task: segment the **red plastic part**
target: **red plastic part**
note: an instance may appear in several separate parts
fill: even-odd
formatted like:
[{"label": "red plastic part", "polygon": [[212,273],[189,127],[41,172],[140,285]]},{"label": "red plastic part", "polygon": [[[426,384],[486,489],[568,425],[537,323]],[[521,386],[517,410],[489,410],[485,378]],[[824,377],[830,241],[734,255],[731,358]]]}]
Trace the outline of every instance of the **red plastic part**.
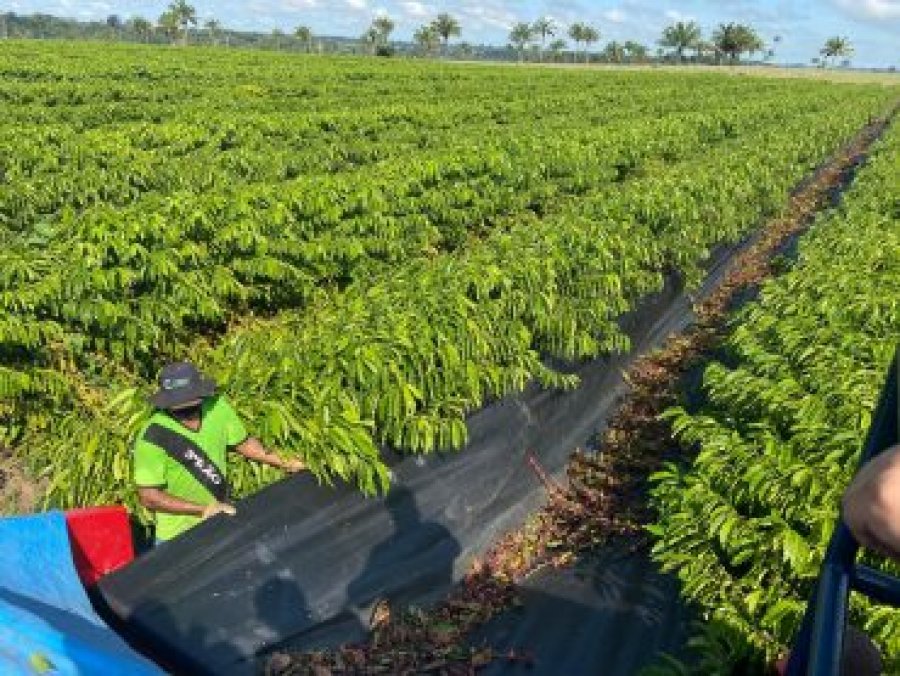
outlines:
[{"label": "red plastic part", "polygon": [[99,578],[122,567],[134,559],[134,549],[128,513],[123,506],[108,506],[73,510],[65,512],[73,558],[78,573],[85,587],[96,583]]}]

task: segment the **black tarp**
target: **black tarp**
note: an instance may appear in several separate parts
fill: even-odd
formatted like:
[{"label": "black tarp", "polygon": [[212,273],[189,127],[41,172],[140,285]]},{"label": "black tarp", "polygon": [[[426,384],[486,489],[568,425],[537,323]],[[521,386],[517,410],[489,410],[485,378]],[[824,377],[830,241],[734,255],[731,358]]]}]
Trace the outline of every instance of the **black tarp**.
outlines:
[{"label": "black tarp", "polygon": [[[574,368],[582,380],[579,388],[571,392],[549,391],[533,387],[487,406],[467,420],[471,443],[460,453],[393,459],[394,484],[387,498],[364,498],[350,486],[322,487],[309,474],[293,477],[268,488],[240,503],[237,517],[212,519],[101,581],[99,595],[122,631],[176,672],[247,675],[256,671],[270,653],[282,647],[317,648],[362,639],[372,602],[384,598],[395,604],[426,604],[446,594],[476,556],[505,531],[519,525],[543,500],[543,488],[525,459],[532,451],[550,473],[560,474],[573,448],[582,447],[603,425],[626,388],[622,374],[635,355],[640,355],[692,321],[691,304],[673,275],[662,291],[645,300],[639,309],[621,320],[632,341],[632,354],[607,357]],[[627,636],[619,631],[610,645],[604,636],[578,643],[613,662],[613,654],[636,654],[662,641],[649,635],[658,630],[671,637],[669,622]],[[718,249],[700,297],[720,275],[737,248]],[[645,565],[632,565],[618,573],[639,586],[650,573]],[[675,604],[675,587],[669,583],[657,585],[670,604]],[[579,609],[579,624],[590,621],[593,600]],[[597,664],[595,656],[582,655],[572,663]],[[597,673],[591,667],[566,673]],[[561,596],[551,589],[539,593]],[[534,590],[543,589],[537,577]]]},{"label": "black tarp", "polygon": [[556,676],[560,674],[628,675],[653,662],[660,652],[679,654],[688,638],[688,624],[692,618],[679,599],[678,584],[673,577],[661,574],[644,551],[633,551],[627,542],[615,541],[583,557],[576,563],[565,568],[542,570],[517,586],[517,606],[479,628],[469,640],[473,648],[490,647],[498,656],[511,652],[518,657],[514,660],[498,659],[482,672],[486,676]]}]

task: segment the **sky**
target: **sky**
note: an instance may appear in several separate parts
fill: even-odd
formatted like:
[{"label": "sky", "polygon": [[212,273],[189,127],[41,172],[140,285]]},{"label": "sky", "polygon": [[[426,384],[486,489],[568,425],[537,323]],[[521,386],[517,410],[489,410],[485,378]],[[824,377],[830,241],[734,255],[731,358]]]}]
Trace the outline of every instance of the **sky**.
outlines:
[{"label": "sky", "polygon": [[[864,67],[900,66],[900,0],[669,0],[397,0],[194,0],[201,22],[214,17],[231,29],[269,31],[276,28],[289,32],[302,23],[320,35],[360,36],[374,17],[385,13],[397,23],[392,39],[409,40],[414,30],[440,12],[452,13],[462,25],[462,39],[473,44],[505,45],[511,25],[548,15],[563,27],[574,21],[586,21],[600,30],[602,36],[598,48],[609,41],[633,39],[654,47],[664,26],[678,20],[696,20],[708,36],[719,23],[734,21],[753,25],[768,44],[776,35],[781,37],[774,60],[780,63],[809,63],[829,36],[838,35],[849,38],[854,47],[853,65]],[[0,8],[22,14],[40,12],[81,19],[104,19],[113,12],[126,19],[135,15],[156,19],[168,3],[128,0],[15,0],[0,3]]]}]

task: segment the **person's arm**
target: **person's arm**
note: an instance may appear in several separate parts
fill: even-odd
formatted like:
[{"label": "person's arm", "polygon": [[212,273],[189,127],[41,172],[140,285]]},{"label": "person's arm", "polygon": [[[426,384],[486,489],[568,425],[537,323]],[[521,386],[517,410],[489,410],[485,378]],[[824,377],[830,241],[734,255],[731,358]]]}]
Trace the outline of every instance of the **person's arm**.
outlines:
[{"label": "person's arm", "polygon": [[858,473],[843,496],[842,507],[844,522],[861,546],[900,561],[900,446],[894,446],[868,462]]},{"label": "person's arm", "polygon": [[205,506],[178,498],[157,487],[138,487],[138,495],[140,503],[149,510],[173,514],[199,516],[203,513]]},{"label": "person's arm", "polygon": [[202,505],[178,498],[157,487],[138,487],[138,497],[141,504],[151,511],[194,516],[205,519],[219,513],[232,515],[236,512],[234,507],[223,503],[215,502],[206,505]]},{"label": "person's arm", "polygon": [[243,442],[235,446],[235,450],[243,456],[253,461],[266,464],[289,473],[299,472],[307,468],[306,464],[298,459],[285,459],[274,453],[267,451],[260,441],[256,438],[251,436],[246,438]]}]

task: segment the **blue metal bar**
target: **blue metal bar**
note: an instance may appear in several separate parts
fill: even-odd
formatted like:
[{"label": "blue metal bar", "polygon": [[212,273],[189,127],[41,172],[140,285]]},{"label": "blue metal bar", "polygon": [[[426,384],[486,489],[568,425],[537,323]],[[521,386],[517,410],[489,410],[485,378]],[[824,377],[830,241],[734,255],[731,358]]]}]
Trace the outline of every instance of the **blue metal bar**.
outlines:
[{"label": "blue metal bar", "polygon": [[812,595],[807,605],[803,620],[791,650],[785,676],[804,676],[810,660],[814,620],[816,616],[816,601],[822,582],[820,578],[817,582]]},{"label": "blue metal bar", "polygon": [[876,602],[891,606],[900,607],[900,579],[863,565],[858,565],[854,568],[851,585],[853,589],[865,595]]},{"label": "blue metal bar", "polygon": [[831,542],[826,562],[821,571],[815,602],[815,613],[812,630],[812,646],[808,673],[818,676],[840,676],[840,668],[852,571],[852,562],[858,547],[844,524],[840,523],[837,532]]},{"label": "blue metal bar", "polygon": [[[826,553],[819,579],[809,602],[792,650],[786,676],[839,676],[850,591],[855,589],[879,602],[900,606],[900,580],[863,566],[854,566],[859,546],[843,522],[839,520]],[[900,382],[897,375],[900,370],[900,348],[898,350],[883,390],[861,455],[860,468],[874,456],[898,442],[898,419],[900,415]]]}]

